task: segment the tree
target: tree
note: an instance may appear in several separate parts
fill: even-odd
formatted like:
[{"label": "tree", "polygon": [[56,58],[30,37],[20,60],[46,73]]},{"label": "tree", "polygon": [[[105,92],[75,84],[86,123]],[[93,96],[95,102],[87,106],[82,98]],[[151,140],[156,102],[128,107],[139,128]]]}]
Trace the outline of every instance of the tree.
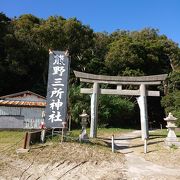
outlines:
[{"label": "tree", "polygon": [[[94,33],[92,29],[88,26],[83,24],[75,18],[66,19],[60,16],[51,16],[46,19],[41,19],[30,14],[24,14],[17,18],[10,19],[0,12],[0,91],[1,95],[12,93],[28,89],[46,96],[46,90],[48,69],[49,49],[56,50],[68,50],[71,58],[70,94],[69,109],[73,116],[73,119],[78,123],[80,114],[84,108],[89,112],[89,97],[79,93],[80,84],[74,76],[73,70],[77,70],[97,74],[131,76],[148,75],[174,72],[169,76],[169,94],[162,102],[167,112],[171,109],[174,113],[179,111],[178,101],[176,97],[179,97],[179,80],[178,78],[179,74],[180,50],[177,44],[170,40],[164,35],[160,35],[158,30],[149,28],[138,31],[116,31],[110,34],[106,33]],[[132,119],[134,112],[134,101],[113,96],[102,96],[100,100],[100,124],[114,125],[114,122],[121,123],[117,120],[119,116],[119,112],[121,112],[121,119]],[[154,107],[156,102],[152,100],[149,104]],[[125,117],[122,112],[127,112]]]},{"label": "tree", "polygon": [[141,52],[143,47],[137,42],[133,42],[133,40],[131,37],[125,36],[127,37],[121,37],[117,40],[111,43],[110,46],[109,52],[107,53],[106,60],[106,65],[111,71],[113,75],[122,75],[124,70],[127,68],[133,69],[134,70],[139,69],[141,68],[143,64],[143,60],[141,56]]},{"label": "tree", "polygon": [[6,36],[9,32],[9,25],[11,20],[6,15],[2,13],[0,13],[0,78],[1,76],[0,81],[0,92],[4,91],[3,90],[3,86],[1,85],[5,84],[6,80],[5,79],[6,75],[7,77],[6,72],[6,68],[5,68],[7,63],[6,62],[6,56],[5,39]]},{"label": "tree", "polygon": [[[7,84],[10,85],[6,88],[10,91],[17,91],[31,89],[29,90],[35,89],[36,85],[41,81],[41,74],[43,66],[43,60],[49,57],[44,55],[42,50],[38,48],[37,44],[34,42],[33,33],[33,28],[39,25],[40,24],[40,20],[36,17],[32,15],[28,14],[27,15],[23,15],[18,18],[13,19],[11,22],[10,26],[11,32],[7,34],[5,39],[6,43],[5,45],[7,54],[6,57],[7,66],[6,69],[9,75],[9,80],[8,78]],[[44,94],[43,90],[34,91],[39,93],[40,92]],[[12,89],[9,87],[11,86],[15,87]]]},{"label": "tree", "polygon": [[1,13],[0,14],[0,60],[4,59],[5,57],[5,41],[4,39],[6,35],[9,31],[8,29],[10,21],[11,21],[5,14]]},{"label": "tree", "polygon": [[[168,40],[166,36],[158,34],[158,30],[152,29],[145,29],[141,31],[127,32],[117,32],[112,34],[112,38],[115,40],[110,44],[110,49],[106,57],[106,65],[110,68],[114,75],[122,75],[126,68],[126,72],[127,69],[137,71],[141,74],[150,75],[155,74],[168,73],[171,71],[171,67],[176,66],[177,68],[179,61],[179,49],[177,45],[170,40]],[[155,66],[157,68],[151,68]]]},{"label": "tree", "polygon": [[95,33],[94,40],[94,44],[92,52],[93,52],[92,56],[91,61],[88,62],[86,66],[86,72],[88,72],[96,74],[108,74],[108,70],[106,66],[105,65],[105,57],[109,49],[109,45],[111,41],[111,39],[108,33]]},{"label": "tree", "polygon": [[[61,50],[63,51],[68,50],[71,58],[71,75],[73,76],[72,69],[77,70],[84,71],[85,68],[86,70],[86,65],[90,62],[92,55],[92,49],[94,42],[93,37],[94,35],[92,30],[88,26],[82,25],[82,23],[75,18],[66,19],[60,16],[52,16],[47,19],[48,20],[43,20],[39,27],[36,27],[32,30],[34,31],[35,41],[38,45],[38,46],[44,48],[47,52],[49,48],[53,50]],[[46,70],[48,65],[49,64],[46,64]],[[74,81],[74,76],[71,80]]]},{"label": "tree", "polygon": [[[48,68],[48,49],[57,50],[68,50],[72,60],[71,63],[71,68],[78,70],[78,69],[83,71],[92,56],[92,49],[94,42],[93,37],[94,35],[92,30],[88,26],[82,25],[82,23],[75,18],[71,18],[67,20],[60,16],[52,16],[45,20],[40,19],[30,14],[26,14],[19,17],[20,18],[13,19],[10,25],[11,32],[5,36],[5,40],[6,42],[4,46],[7,53],[5,58],[7,63],[6,71],[8,71],[9,76],[8,85],[4,90],[11,89],[10,87],[15,83],[17,85],[13,85],[18,89],[13,89],[15,91],[29,89],[34,91],[45,95],[46,93],[47,74]],[[11,82],[12,77],[17,80]]]}]

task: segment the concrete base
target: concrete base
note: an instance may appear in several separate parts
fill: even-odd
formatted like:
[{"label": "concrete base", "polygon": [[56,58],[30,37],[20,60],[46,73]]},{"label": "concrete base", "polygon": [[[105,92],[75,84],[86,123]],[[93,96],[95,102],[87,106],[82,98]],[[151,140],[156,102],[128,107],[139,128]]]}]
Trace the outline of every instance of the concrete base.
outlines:
[{"label": "concrete base", "polygon": [[172,142],[178,142],[178,138],[176,137],[166,137],[165,141]]},{"label": "concrete base", "polygon": [[168,138],[166,138],[165,141],[164,141],[166,146],[171,146],[175,145],[176,147],[180,148],[180,143],[177,139],[175,140],[176,139],[172,140],[171,138],[171,140]]},{"label": "concrete base", "polygon": [[89,142],[89,139],[87,134],[80,134],[79,137],[79,141],[82,142]]},{"label": "concrete base", "polygon": [[17,149],[16,152],[17,153],[25,153],[29,152],[30,149],[29,149],[19,148],[21,149]]}]

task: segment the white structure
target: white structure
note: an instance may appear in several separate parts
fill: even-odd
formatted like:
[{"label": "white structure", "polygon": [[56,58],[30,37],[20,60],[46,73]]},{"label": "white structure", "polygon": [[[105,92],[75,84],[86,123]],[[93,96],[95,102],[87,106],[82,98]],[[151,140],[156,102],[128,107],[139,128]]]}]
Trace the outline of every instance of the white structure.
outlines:
[{"label": "white structure", "polygon": [[178,119],[176,118],[170,113],[169,113],[168,117],[164,118],[165,121],[167,121],[167,126],[166,126],[168,129],[168,134],[165,140],[165,144],[169,146],[176,145],[180,146],[180,142],[179,144],[178,139],[175,133],[175,129],[177,126],[175,125],[175,121]]}]

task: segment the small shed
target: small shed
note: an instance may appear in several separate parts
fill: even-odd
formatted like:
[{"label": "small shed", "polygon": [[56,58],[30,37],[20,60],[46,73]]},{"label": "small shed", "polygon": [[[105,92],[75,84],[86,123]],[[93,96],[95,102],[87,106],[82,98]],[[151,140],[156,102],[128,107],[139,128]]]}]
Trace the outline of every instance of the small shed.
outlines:
[{"label": "small shed", "polygon": [[38,129],[40,125],[41,122],[44,121],[43,116],[45,109],[46,103],[46,99],[42,96],[37,94],[30,91],[25,91],[17,93],[16,93],[0,97],[0,128],[3,129],[7,128],[8,129],[21,128],[34,129]]}]

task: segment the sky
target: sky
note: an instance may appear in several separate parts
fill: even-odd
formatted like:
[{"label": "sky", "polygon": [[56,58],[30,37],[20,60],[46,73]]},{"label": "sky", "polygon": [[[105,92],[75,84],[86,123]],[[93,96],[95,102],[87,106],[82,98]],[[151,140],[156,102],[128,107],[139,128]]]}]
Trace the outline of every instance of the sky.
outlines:
[{"label": "sky", "polygon": [[165,34],[167,37],[180,45],[180,0],[0,0],[0,11],[6,14],[9,18],[17,17],[23,14],[32,14],[40,18],[46,19],[50,16],[56,15],[61,16],[65,18],[70,18],[75,17],[79,20],[85,25],[89,25],[95,32],[108,32],[110,33],[118,29],[123,30],[130,30],[128,31],[140,30],[144,28],[152,28],[159,29],[160,34]]}]

